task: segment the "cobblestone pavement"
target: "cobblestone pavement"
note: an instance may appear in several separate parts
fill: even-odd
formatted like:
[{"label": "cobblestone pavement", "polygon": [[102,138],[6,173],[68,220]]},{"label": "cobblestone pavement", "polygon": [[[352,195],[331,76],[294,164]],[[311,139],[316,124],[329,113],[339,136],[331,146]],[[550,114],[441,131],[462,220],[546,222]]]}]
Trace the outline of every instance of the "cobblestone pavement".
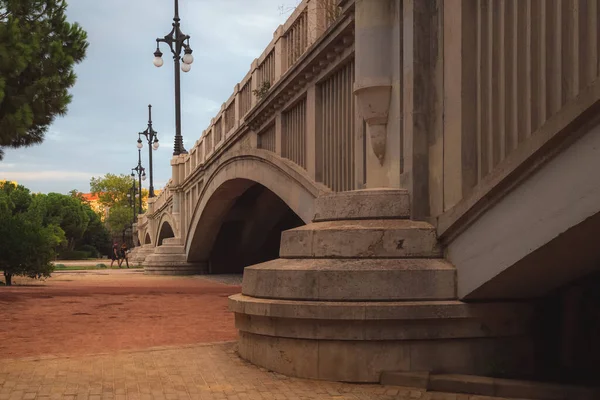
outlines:
[{"label": "cobblestone pavement", "polygon": [[491,400],[491,397],[435,393],[425,393],[416,389],[367,385],[358,385],[290,378],[261,369],[241,360],[235,352],[235,343],[222,343],[170,348],[165,347],[140,351],[75,357],[12,359],[0,360],[0,400],[52,400],[57,399],[80,400],[213,400],[298,400],[327,399],[345,400],[398,399],[447,400]]}]

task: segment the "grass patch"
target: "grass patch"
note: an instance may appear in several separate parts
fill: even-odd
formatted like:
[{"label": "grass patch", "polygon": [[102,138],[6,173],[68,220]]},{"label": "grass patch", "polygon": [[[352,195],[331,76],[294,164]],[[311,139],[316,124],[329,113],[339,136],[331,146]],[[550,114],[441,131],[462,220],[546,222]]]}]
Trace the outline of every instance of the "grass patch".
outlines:
[{"label": "grass patch", "polygon": [[[55,264],[55,271],[66,271],[89,270],[94,270],[115,269],[119,269],[117,265],[114,265],[111,269],[108,265],[100,264],[93,266],[66,266],[63,264]],[[132,266],[130,265],[129,269],[139,269],[144,268],[141,266]],[[127,269],[127,266],[122,266],[121,269]]]}]

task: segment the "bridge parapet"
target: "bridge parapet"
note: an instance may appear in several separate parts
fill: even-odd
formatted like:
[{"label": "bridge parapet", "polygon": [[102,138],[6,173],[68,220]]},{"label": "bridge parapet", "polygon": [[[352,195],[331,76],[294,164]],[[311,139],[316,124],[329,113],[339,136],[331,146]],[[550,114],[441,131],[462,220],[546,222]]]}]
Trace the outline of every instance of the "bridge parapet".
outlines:
[{"label": "bridge parapet", "polygon": [[[200,168],[216,160],[223,151],[237,141],[249,147],[264,149],[290,160],[306,170],[315,181],[323,183],[335,190],[350,190],[356,187],[353,134],[356,123],[352,86],[354,81],[353,44],[353,13],[343,14],[337,0],[304,0],[295,10],[285,23],[277,28],[272,41],[252,64],[249,73],[234,87],[234,92],[222,106],[200,138],[178,164],[180,169],[174,172],[175,185],[183,184]],[[335,126],[329,136],[321,135],[319,127],[324,124]]]},{"label": "bridge parapet", "polygon": [[[577,3],[480,0],[408,1],[398,0],[305,0],[281,28],[187,155],[172,158],[173,180],[138,224],[155,233],[157,247],[144,263],[155,273],[200,272],[218,258],[211,255],[221,228],[228,222],[227,233],[242,233],[242,226],[259,226],[271,210],[265,192],[250,191],[262,184],[308,224],[285,232],[278,260],[246,268],[242,295],[231,299],[242,339],[240,355],[274,371],[311,378],[374,382],[385,369],[492,374],[495,364],[530,372],[529,309],[526,303],[462,303],[464,298],[534,249],[523,232],[535,232],[537,243],[545,244],[540,225],[560,234],[549,211],[581,208],[588,186],[581,184],[573,190],[548,190],[550,180],[561,175],[547,171],[544,184],[509,198],[528,179],[584,133],[600,107],[599,52],[598,40],[600,0]],[[592,145],[580,146],[579,155],[560,162],[563,182],[580,182],[575,172],[592,182]],[[487,298],[506,299],[507,290],[530,290],[538,279],[524,273],[525,279],[503,278]],[[242,254],[253,245],[231,237],[226,251]],[[341,8],[329,21],[317,5],[340,4]],[[173,227],[174,237],[159,234],[159,223]],[[323,20],[322,30],[310,31]]]}]

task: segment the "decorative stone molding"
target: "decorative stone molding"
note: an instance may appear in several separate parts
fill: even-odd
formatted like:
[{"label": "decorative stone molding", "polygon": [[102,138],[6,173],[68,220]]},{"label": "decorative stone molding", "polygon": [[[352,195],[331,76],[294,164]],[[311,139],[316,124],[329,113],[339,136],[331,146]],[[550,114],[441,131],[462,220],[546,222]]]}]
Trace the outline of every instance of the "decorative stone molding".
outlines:
[{"label": "decorative stone molding", "polygon": [[372,149],[382,166],[385,157],[386,149],[387,124],[391,98],[391,94],[392,86],[390,81],[385,79],[380,82],[371,82],[363,84],[357,81],[354,85],[354,93],[357,99],[357,106],[359,114],[365,121],[367,125],[367,130],[370,136]]}]

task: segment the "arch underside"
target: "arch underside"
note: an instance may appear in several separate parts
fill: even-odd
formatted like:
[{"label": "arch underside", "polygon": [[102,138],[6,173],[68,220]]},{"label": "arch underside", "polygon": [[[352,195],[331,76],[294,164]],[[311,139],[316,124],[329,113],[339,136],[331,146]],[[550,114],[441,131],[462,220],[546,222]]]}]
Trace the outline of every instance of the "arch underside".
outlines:
[{"label": "arch underside", "polygon": [[[279,160],[275,163],[262,159],[235,158],[228,163],[224,162],[207,180],[199,202],[193,214],[186,242],[187,262],[208,262],[210,273],[240,272],[243,267],[278,257],[281,231],[302,225],[311,221],[313,217],[314,198],[324,191],[319,185],[302,176],[298,179],[298,170]],[[286,173],[285,167],[293,171]]]},{"label": "arch underside", "polygon": [[157,246],[161,246],[163,243],[164,239],[176,237],[173,229],[171,225],[168,221],[164,221],[160,226],[160,227],[156,242]]}]

